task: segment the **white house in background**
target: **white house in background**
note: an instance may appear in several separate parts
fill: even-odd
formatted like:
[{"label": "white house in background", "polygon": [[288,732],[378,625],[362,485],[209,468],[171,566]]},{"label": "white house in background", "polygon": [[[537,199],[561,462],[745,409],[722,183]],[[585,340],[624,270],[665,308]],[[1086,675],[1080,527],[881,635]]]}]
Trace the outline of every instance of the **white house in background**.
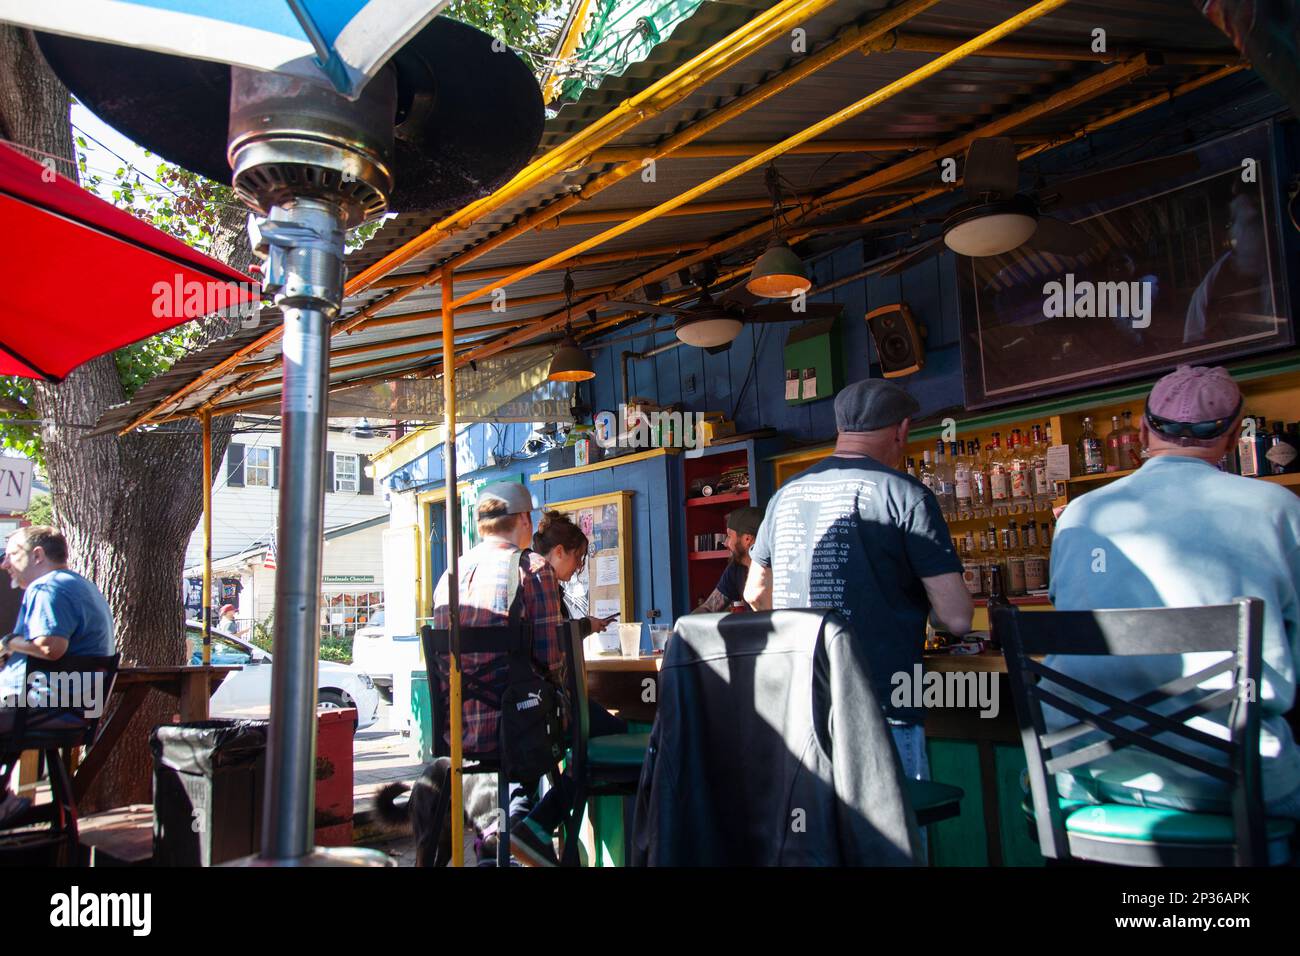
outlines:
[{"label": "white house in background", "polygon": [[[276,528],[280,479],[280,433],[275,422],[241,418],[213,485],[213,607],[235,604],[241,628],[266,619],[274,607],[274,574],[267,556]],[[327,442],[323,567],[322,624],[340,636],[349,635],[369,617],[369,608],[383,603],[382,539],[389,513],[387,497],[364,472],[371,454],[391,443],[391,438],[381,432],[370,438],[359,438],[333,420]],[[185,574],[187,615],[200,615],[203,538],[201,521],[188,544]]]}]

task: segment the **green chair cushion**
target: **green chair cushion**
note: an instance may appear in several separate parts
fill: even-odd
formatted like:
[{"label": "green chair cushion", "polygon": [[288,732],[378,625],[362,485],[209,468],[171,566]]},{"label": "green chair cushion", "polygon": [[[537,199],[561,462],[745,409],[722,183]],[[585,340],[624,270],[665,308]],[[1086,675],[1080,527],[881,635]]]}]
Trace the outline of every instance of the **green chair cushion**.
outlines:
[{"label": "green chair cushion", "polygon": [[915,812],[919,813],[940,806],[961,801],[964,796],[964,791],[958,787],[929,780],[906,779],[905,782],[908,795]]},{"label": "green chair cushion", "polygon": [[592,767],[605,766],[637,766],[643,763],[650,736],[649,732],[606,735],[590,738],[588,742],[588,762]]},{"label": "green chair cushion", "polygon": [[[1135,806],[1110,803],[1098,804],[1061,800],[1061,808],[1066,813],[1065,826],[1067,831],[1082,836],[1115,840],[1129,840],[1156,843],[1231,844],[1236,840],[1232,816],[1204,813],[1196,813],[1165,808]],[[1295,821],[1274,818],[1267,820],[1266,838],[1271,841],[1289,838],[1295,829]],[[1027,800],[1022,806],[1029,817],[1033,816],[1032,803]]]}]

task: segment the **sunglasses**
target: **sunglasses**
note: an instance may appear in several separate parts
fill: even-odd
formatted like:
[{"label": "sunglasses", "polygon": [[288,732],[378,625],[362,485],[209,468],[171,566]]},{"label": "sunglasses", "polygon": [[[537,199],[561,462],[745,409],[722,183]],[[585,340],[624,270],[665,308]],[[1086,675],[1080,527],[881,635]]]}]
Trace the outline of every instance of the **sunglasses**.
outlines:
[{"label": "sunglasses", "polygon": [[1176,421],[1160,417],[1151,412],[1148,407],[1145,411],[1145,417],[1150,427],[1163,436],[1173,438],[1189,438],[1204,440],[1220,437],[1232,428],[1243,406],[1240,400],[1236,410],[1229,416],[1213,420],[1189,423]]}]

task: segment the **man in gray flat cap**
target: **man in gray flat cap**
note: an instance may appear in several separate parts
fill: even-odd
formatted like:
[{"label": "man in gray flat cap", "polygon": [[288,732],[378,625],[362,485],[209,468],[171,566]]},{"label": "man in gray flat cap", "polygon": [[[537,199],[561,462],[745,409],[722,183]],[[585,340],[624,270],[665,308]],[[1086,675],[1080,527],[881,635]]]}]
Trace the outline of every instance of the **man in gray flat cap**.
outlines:
[{"label": "man in gray flat cap", "polygon": [[928,779],[921,709],[893,705],[891,677],[897,673],[910,674],[921,663],[927,614],[932,614],[938,626],[958,635],[970,630],[973,604],[961,578],[961,567],[937,499],[922,483],[897,469],[905,451],[912,416],[920,409],[916,399],[888,380],[870,379],[845,387],[834,400],[838,437],[834,453],[784,484],[772,497],[750,553],[751,562],[744,598],[757,610],[817,607],[835,608],[848,620],[865,652],[878,700],[883,701],[906,776],[917,779]]}]

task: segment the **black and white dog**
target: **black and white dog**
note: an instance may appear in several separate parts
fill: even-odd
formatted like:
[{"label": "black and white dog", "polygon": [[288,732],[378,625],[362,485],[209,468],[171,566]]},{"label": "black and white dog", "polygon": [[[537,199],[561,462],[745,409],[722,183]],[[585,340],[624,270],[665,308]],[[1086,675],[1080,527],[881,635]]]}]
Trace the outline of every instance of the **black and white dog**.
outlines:
[{"label": "black and white dog", "polygon": [[[376,816],[385,824],[397,827],[409,826],[416,840],[416,867],[447,866],[451,858],[451,828],[448,807],[450,799],[450,759],[443,757],[426,766],[420,777],[410,784],[399,782],[387,784],[376,795],[374,805]],[[409,791],[410,795],[405,802],[398,803],[400,796]]]}]

